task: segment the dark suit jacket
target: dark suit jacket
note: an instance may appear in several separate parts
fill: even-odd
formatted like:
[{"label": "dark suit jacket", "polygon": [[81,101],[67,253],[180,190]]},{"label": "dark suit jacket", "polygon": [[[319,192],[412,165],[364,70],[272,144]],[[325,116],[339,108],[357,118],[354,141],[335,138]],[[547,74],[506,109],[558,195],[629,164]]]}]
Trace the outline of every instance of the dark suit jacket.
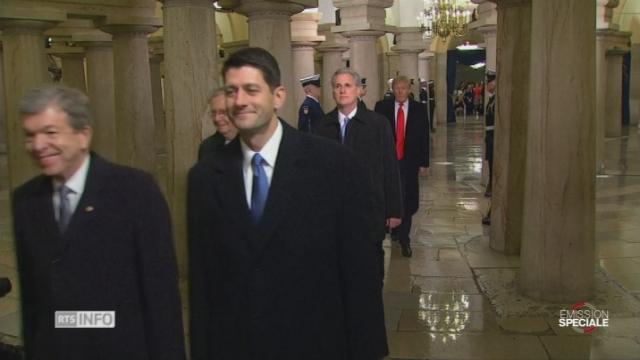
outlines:
[{"label": "dark suit jacket", "polygon": [[202,159],[206,156],[208,156],[216,152],[225,145],[226,140],[224,136],[218,132],[217,132],[203,140],[199,147],[198,154],[198,160]]},{"label": "dark suit jacket", "polygon": [[[361,183],[371,191],[370,196],[375,222],[374,232],[378,234],[380,240],[384,239],[385,227],[385,219],[392,217],[402,218],[403,213],[402,198],[399,171],[395,151],[393,137],[388,123],[385,118],[358,105],[358,110],[347,126],[346,137],[344,145],[352,150],[358,160],[359,164],[363,166],[367,175]],[[340,126],[337,109],[333,109],[325,118],[315,134],[332,139],[340,142]]]},{"label": "dark suit jacket", "polygon": [[[405,154],[401,168],[404,178],[404,197],[405,213],[407,216],[415,213],[419,206],[419,167],[429,167],[429,136],[428,113],[425,105],[409,99],[408,104],[408,114],[406,118],[405,139]],[[384,115],[387,119],[392,129],[396,129],[395,118],[395,102],[391,100],[384,100],[376,103],[375,110],[378,113]],[[396,137],[395,131],[393,131],[394,141]]]},{"label": "dark suit jacket", "polygon": [[297,131],[283,123],[283,135],[262,221],[256,226],[251,223],[243,182],[242,155],[239,140],[235,140],[216,155],[198,163],[190,170],[188,207],[190,254],[191,324],[192,359],[241,360],[306,360],[379,359],[387,353],[380,279],[378,272],[379,247],[366,234],[370,219],[363,193],[359,187],[353,159],[345,149],[333,143]]},{"label": "dark suit jacket", "polygon": [[[149,175],[140,171],[110,163],[96,155],[92,154],[84,191],[67,228],[62,235],[58,229],[52,203],[52,180],[45,176],[38,176],[18,188],[13,195],[13,212],[16,247],[20,278],[25,350],[28,359],[66,360],[107,359],[184,359],[182,320],[177,273],[168,208],[157,186]],[[58,310],[96,310],[115,311],[116,328],[108,329],[54,329],[54,313]]]},{"label": "dark suit jacket", "polygon": [[[308,96],[305,96],[305,99],[301,105],[299,111],[298,130],[305,132],[312,132],[317,123],[322,120],[325,114],[319,102]],[[304,112],[306,107],[306,113]]]}]

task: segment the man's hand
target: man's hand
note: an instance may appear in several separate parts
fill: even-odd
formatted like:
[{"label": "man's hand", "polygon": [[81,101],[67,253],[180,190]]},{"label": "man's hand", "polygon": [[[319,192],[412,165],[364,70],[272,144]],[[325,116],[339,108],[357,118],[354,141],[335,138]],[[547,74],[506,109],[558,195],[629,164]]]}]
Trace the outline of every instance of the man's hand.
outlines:
[{"label": "man's hand", "polygon": [[419,174],[420,176],[424,176],[428,175],[428,169],[430,168],[426,167],[420,167],[419,170]]},{"label": "man's hand", "polygon": [[386,221],[386,225],[387,227],[392,229],[395,228],[401,224],[402,220],[401,218],[388,218]]}]

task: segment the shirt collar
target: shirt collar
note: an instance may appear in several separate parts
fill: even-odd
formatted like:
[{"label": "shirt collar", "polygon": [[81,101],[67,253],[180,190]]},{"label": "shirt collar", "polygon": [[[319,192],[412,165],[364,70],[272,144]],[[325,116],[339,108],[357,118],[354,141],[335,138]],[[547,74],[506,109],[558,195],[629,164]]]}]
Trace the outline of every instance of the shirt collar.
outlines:
[{"label": "shirt collar", "polygon": [[[68,188],[75,194],[82,194],[84,190],[88,173],[90,161],[90,156],[91,155],[87,154],[81,166],[64,184]],[[63,183],[58,181],[54,181],[54,189],[56,192]]]},{"label": "shirt collar", "polygon": [[342,123],[344,122],[346,118],[351,119],[355,116],[358,108],[357,105],[350,113],[346,115],[339,111],[338,110],[339,118],[339,122]]},{"label": "shirt collar", "polygon": [[[261,156],[266,162],[270,167],[274,168],[277,156],[283,133],[283,128],[278,118],[276,129],[270,138],[259,152]],[[240,139],[240,143],[243,155],[243,165],[246,167],[251,166],[251,161],[253,157],[256,152],[252,150]]]}]

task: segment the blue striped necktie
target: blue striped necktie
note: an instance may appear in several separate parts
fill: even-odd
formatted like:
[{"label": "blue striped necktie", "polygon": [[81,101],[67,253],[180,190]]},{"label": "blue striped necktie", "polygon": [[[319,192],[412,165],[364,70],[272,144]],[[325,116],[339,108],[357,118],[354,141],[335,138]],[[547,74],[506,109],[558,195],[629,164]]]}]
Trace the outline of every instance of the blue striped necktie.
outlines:
[{"label": "blue striped necktie", "polygon": [[341,125],[340,132],[341,130],[341,140],[343,144],[345,142],[347,127],[350,120],[348,117],[345,117],[342,124]]},{"label": "blue striped necktie", "polygon": [[264,208],[266,204],[269,188],[268,179],[263,165],[266,165],[266,162],[258,152],[252,157],[253,180],[251,198],[251,217],[254,224],[257,224],[260,220],[263,214]]}]

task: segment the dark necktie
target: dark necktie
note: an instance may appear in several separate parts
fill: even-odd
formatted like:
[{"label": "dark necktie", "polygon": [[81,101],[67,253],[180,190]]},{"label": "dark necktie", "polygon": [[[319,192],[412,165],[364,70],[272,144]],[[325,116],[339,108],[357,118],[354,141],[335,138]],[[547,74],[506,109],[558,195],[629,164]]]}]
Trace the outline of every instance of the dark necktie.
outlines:
[{"label": "dark necktie", "polygon": [[254,224],[257,224],[261,218],[265,207],[269,189],[269,185],[267,176],[263,166],[267,163],[258,152],[252,157],[253,180],[251,198],[251,217]]},{"label": "dark necktie", "polygon": [[348,124],[350,120],[348,117],[345,117],[340,129],[341,133],[341,140],[343,144],[345,141],[347,129]]},{"label": "dark necktie", "polygon": [[68,195],[73,191],[64,185],[64,184],[59,187],[58,192],[59,196],[58,217],[58,225],[61,232],[65,231],[71,217],[71,212]]},{"label": "dark necktie", "polygon": [[400,102],[397,114],[396,123],[397,123],[396,132],[396,145],[397,159],[401,161],[404,157],[405,130],[405,116],[403,108],[403,104],[404,103]]}]

